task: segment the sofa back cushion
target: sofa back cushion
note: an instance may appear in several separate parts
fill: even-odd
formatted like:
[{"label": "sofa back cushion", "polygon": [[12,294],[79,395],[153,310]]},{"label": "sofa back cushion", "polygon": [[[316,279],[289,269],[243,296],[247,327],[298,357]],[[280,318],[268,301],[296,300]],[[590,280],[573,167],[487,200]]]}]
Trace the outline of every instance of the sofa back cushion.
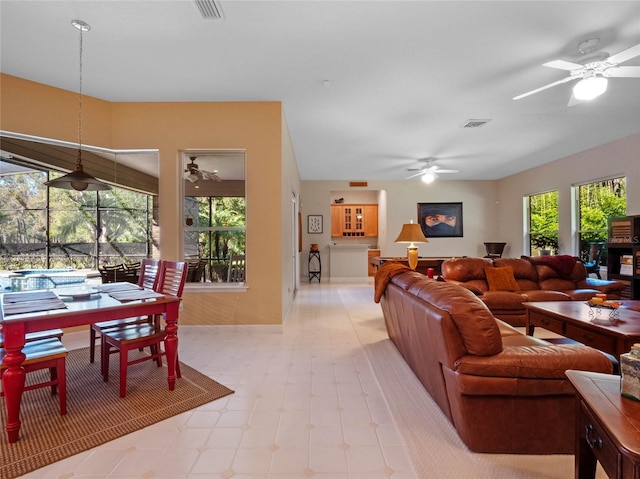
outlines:
[{"label": "sofa back cushion", "polygon": [[510,266],[513,270],[515,279],[518,284],[521,291],[527,291],[540,289],[538,283],[539,277],[535,266],[529,261],[525,259],[515,258],[497,258],[493,260],[494,267],[505,267]]},{"label": "sofa back cushion", "polygon": [[[576,284],[586,279],[587,275],[585,266],[577,257],[573,257],[566,255],[562,255],[558,258],[563,260],[565,267],[561,269],[553,267],[553,263],[548,264],[544,264],[537,263],[538,259],[534,257],[530,260],[535,266],[539,279],[539,283],[540,289],[561,291],[572,290],[576,288]],[[572,264],[570,268],[566,268],[566,263],[570,261]]]},{"label": "sofa back cushion", "polygon": [[417,280],[415,273],[402,273],[391,279],[392,283],[406,288],[407,292],[432,305],[448,313],[457,329],[468,354],[483,356],[498,354],[502,349],[502,342],[499,328],[495,318],[483,302],[467,289],[451,283],[434,281],[423,276],[421,280]]},{"label": "sofa back cushion", "polygon": [[453,258],[444,261],[441,266],[442,277],[447,281],[451,281],[463,283],[468,288],[477,294],[488,291],[489,287],[487,283],[484,269],[492,264],[491,259],[479,258]]}]

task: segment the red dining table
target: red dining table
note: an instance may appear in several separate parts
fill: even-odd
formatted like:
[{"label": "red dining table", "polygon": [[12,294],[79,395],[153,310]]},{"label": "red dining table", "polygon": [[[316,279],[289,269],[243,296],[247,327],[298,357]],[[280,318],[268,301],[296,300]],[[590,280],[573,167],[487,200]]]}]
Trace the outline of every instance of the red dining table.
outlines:
[{"label": "red dining table", "polygon": [[[0,325],[3,330],[6,354],[3,361],[6,369],[2,376],[2,383],[7,414],[6,430],[9,442],[15,442],[19,439],[20,427],[20,406],[25,383],[25,372],[21,365],[25,358],[22,349],[25,343],[25,334],[50,329],[75,327],[103,321],[133,317],[160,314],[164,316],[166,324],[165,329],[167,335],[165,345],[168,367],[168,384],[170,391],[175,388],[177,354],[178,350],[177,323],[180,299],[174,296],[160,295],[153,298],[123,301],[119,301],[106,292],[96,292],[86,296],[68,297],[58,293],[60,299],[64,300],[64,307],[58,303],[57,309],[26,312],[29,307],[26,300],[23,307],[16,309],[9,306],[4,297],[14,293],[0,294]],[[32,302],[35,310],[43,308],[41,300]],[[33,292],[35,299],[37,294]]]}]

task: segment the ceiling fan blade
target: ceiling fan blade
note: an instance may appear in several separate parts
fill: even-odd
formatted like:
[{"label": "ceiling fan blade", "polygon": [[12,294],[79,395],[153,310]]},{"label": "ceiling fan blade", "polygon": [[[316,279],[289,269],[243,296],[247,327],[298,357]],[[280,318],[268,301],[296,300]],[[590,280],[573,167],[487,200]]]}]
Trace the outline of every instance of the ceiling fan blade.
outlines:
[{"label": "ceiling fan blade", "polygon": [[583,100],[580,100],[575,97],[572,92],[569,102],[567,106],[570,107],[576,106],[577,105],[583,103]]},{"label": "ceiling fan blade", "polygon": [[424,174],[424,170],[421,170],[421,171],[415,174],[411,175],[405,179],[410,179],[418,176],[422,176]]},{"label": "ceiling fan blade", "polygon": [[539,88],[528,92],[517,96],[513,98],[513,100],[517,100],[528,96],[539,92],[557,85],[568,82],[574,79],[575,78],[570,76],[562,79]]},{"label": "ceiling fan blade", "polygon": [[640,66],[623,66],[621,67],[612,67],[605,70],[602,76],[609,77],[619,77],[636,78],[640,78]]},{"label": "ceiling fan blade", "polygon": [[545,63],[544,62],[543,66],[553,68],[569,71],[580,69],[584,67],[583,65],[570,62],[562,60],[557,60]]},{"label": "ceiling fan blade", "polygon": [[202,171],[201,169],[200,174],[202,176],[203,180],[214,180],[219,182],[222,181],[220,177],[215,173],[217,172]]},{"label": "ceiling fan blade", "polygon": [[614,55],[609,57],[606,61],[609,63],[618,64],[623,63],[628,60],[635,57],[640,56],[640,44],[636,44],[638,45],[633,46]]},{"label": "ceiling fan blade", "polygon": [[434,170],[434,173],[439,173],[437,174],[444,173],[456,173],[460,172],[458,170],[444,169],[438,169]]}]

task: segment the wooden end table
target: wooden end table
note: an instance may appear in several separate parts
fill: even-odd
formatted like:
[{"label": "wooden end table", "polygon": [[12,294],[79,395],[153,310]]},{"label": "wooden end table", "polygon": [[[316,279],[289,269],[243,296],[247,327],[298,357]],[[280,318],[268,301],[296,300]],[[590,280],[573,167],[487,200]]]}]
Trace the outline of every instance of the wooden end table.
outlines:
[{"label": "wooden end table", "polygon": [[576,416],[575,479],[595,479],[596,463],[598,460],[610,479],[640,479],[640,402],[621,396],[620,391],[620,377],[606,374],[569,370],[566,375],[578,392]]}]

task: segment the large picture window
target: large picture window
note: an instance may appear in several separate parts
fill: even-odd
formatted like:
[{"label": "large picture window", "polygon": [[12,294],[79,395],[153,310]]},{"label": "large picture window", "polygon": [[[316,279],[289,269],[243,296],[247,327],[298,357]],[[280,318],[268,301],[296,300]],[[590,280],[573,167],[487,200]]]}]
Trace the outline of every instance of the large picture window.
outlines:
[{"label": "large picture window", "polygon": [[96,269],[99,265],[136,262],[151,255],[152,196],[142,193],[116,187],[109,191],[81,192],[46,187],[43,182],[60,175],[60,173],[33,170],[26,172],[2,176],[0,192],[0,269],[11,270],[48,268],[61,268]]}]

